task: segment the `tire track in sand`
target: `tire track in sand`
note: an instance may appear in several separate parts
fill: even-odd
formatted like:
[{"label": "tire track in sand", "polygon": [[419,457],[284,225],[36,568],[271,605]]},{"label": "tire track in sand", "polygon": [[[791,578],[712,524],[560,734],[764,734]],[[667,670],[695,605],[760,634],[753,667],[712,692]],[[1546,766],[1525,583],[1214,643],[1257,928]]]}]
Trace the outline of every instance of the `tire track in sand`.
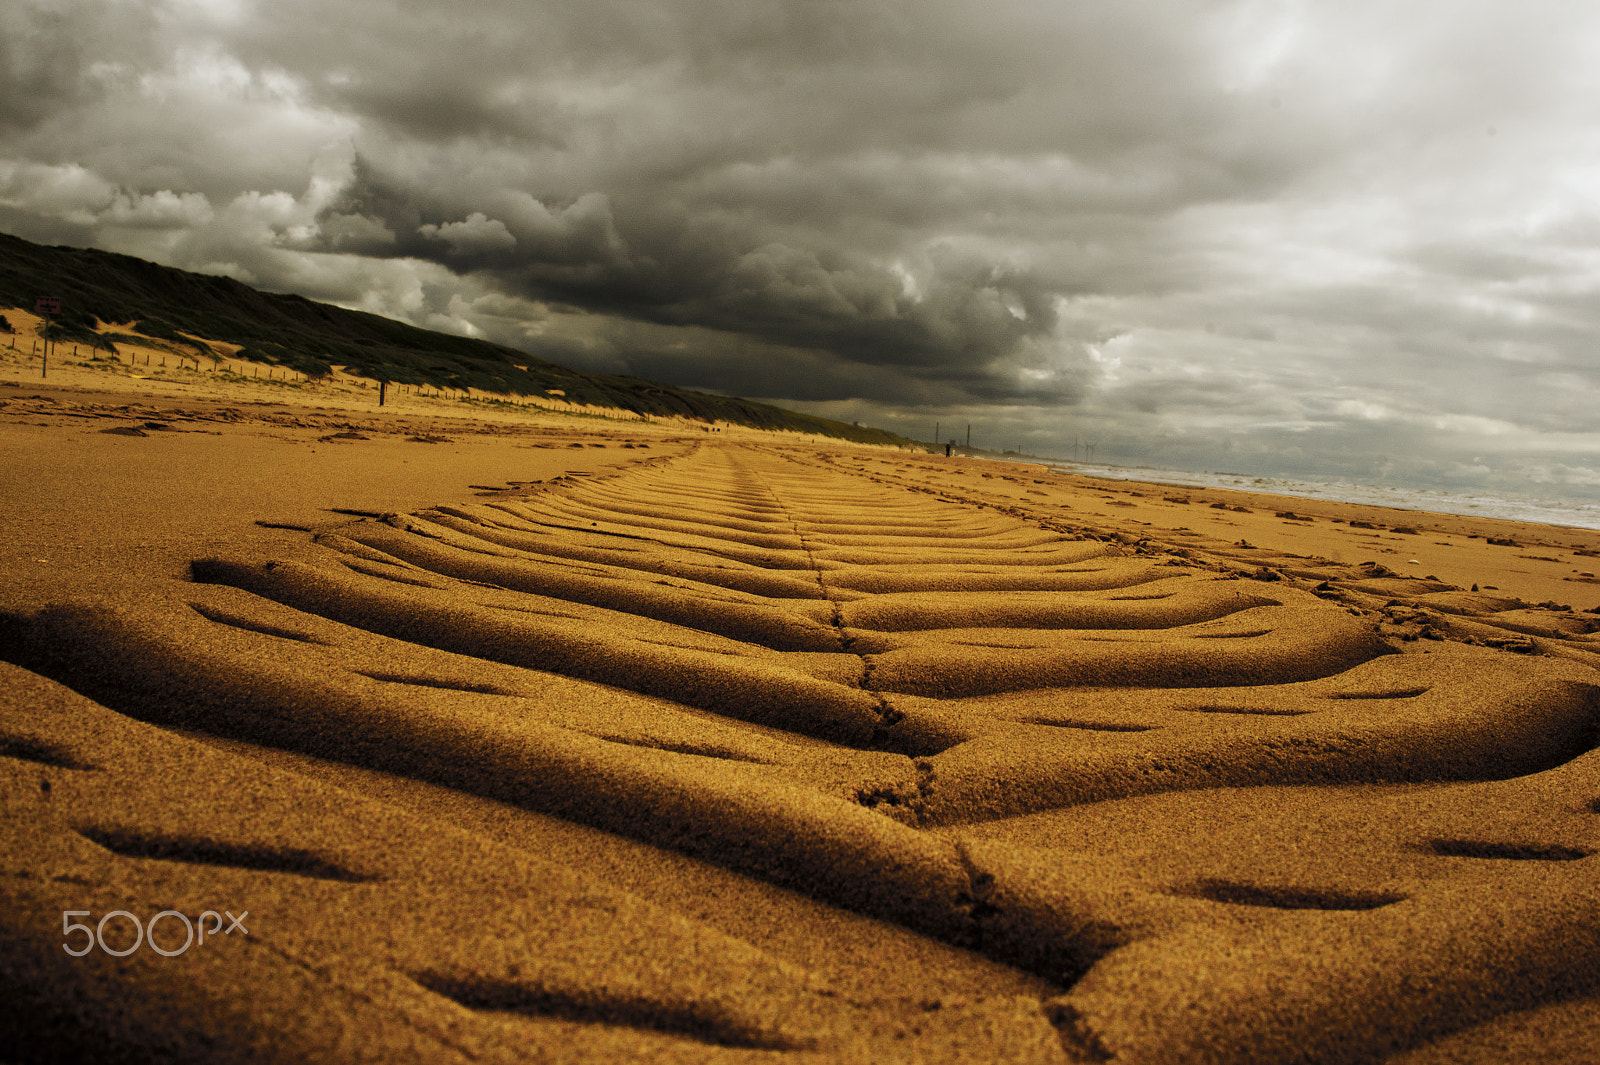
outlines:
[{"label": "tire track in sand", "polygon": [[[1045,976],[1063,991],[1047,1005],[1066,1052],[1131,1061],[1190,1061],[1202,1036],[1213,1061],[1288,1060],[1340,1024],[1370,1045],[1411,1045],[1521,1007],[1516,994],[1482,994],[1446,1018],[1427,998],[1525,969],[1568,995],[1588,977],[1546,949],[1557,915],[1568,936],[1600,936],[1589,842],[1497,844],[1481,823],[1452,851],[1427,841],[1463,838],[1460,824],[1423,823],[1393,798],[1395,785],[1435,785],[1434,822],[1523,777],[1557,791],[1596,774],[1594,675],[1576,665],[1464,647],[1401,654],[1359,613],[1290,586],[1242,581],[798,458],[758,448],[704,448],[605,478],[569,478],[530,495],[355,522],[317,537],[297,557],[197,559],[194,584],[165,600],[57,604],[11,624],[17,661],[133,716],[409,777],[671,849]],[[649,1032],[711,1046],[794,1052],[866,1046],[881,1015],[825,1002],[735,943],[719,946],[741,960],[748,1002],[790,1001],[796,1019],[785,1027],[677,976],[606,999],[578,969],[394,949],[362,980],[405,981],[408,1015],[454,1006]],[[418,878],[344,844],[252,839],[241,823],[202,839],[162,824],[156,812],[79,818],[77,837],[157,839],[115,859],[143,869],[141,854],[289,854],[413,891]],[[1207,795],[1231,796],[1239,823],[1328,841],[1329,861],[1182,836],[1183,861],[1142,858],[1133,841]],[[1520,901],[1490,953],[1456,951],[1451,914],[1482,891]],[[6,751],[51,751],[62,774],[105,755],[42,718],[9,726]],[[1567,870],[1524,883],[1478,854],[1567,854]],[[1390,847],[1356,847],[1352,827],[1376,808],[1402,827]],[[1196,961],[1224,969],[1239,950],[1267,962],[1205,985],[1181,977]],[[319,957],[333,933],[314,921],[301,949]],[[1362,796],[1337,818],[1320,796]],[[1232,1024],[1240,1009],[1270,1021],[1258,1031]],[[1386,979],[1354,980],[1381,955]],[[316,881],[318,891],[378,890]],[[1287,794],[1279,809],[1248,797]]]}]

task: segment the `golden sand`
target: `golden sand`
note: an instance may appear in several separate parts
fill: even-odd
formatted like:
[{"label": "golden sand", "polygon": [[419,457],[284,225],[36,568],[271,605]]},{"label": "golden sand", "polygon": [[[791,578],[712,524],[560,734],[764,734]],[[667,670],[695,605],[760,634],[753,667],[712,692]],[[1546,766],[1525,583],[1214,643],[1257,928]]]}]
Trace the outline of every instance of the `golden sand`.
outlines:
[{"label": "golden sand", "polygon": [[[0,1055],[22,1060],[381,1061],[1592,1062],[1600,1016],[1600,693],[1600,533],[1231,493],[1097,482],[1032,465],[934,457],[777,437],[570,418],[470,420],[435,409],[245,403],[223,392],[85,392],[94,380],[0,388],[5,588],[0,593],[0,861]],[[247,927],[169,956],[133,942],[130,918],[114,918],[88,953],[62,923],[132,914],[248,912]],[[184,925],[167,916],[154,942],[175,951]]]}]

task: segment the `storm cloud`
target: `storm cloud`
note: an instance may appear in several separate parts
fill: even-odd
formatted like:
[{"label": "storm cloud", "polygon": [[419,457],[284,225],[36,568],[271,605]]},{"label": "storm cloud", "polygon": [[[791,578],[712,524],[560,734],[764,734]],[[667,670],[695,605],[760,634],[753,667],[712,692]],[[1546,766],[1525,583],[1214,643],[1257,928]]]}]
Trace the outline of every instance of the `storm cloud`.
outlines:
[{"label": "storm cloud", "polygon": [[761,398],[929,438],[934,421],[974,423],[976,442],[1061,454],[1092,438],[1100,459],[1423,484],[1600,493],[1596,336],[1600,320],[1600,10],[1563,1],[1319,5],[1289,0],[977,4],[976,0],[643,0],[573,4],[423,0],[24,0],[0,10],[0,228],[34,240],[99,246],[504,343],[569,364]]}]

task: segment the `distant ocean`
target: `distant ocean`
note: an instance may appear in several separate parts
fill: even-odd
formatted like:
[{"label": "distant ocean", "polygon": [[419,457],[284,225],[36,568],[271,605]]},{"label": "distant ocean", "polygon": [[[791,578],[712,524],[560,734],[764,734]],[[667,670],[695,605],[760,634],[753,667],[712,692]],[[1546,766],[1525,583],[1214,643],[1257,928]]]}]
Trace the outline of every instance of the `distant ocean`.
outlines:
[{"label": "distant ocean", "polygon": [[1128,467],[1046,460],[1036,460],[1067,471],[1112,480],[1140,481],[1204,488],[1221,488],[1417,510],[1595,529],[1600,529],[1600,503],[1550,497],[1511,497],[1335,482],[1306,481],[1288,478],[1255,477],[1244,474],[1182,471],[1151,467]]}]

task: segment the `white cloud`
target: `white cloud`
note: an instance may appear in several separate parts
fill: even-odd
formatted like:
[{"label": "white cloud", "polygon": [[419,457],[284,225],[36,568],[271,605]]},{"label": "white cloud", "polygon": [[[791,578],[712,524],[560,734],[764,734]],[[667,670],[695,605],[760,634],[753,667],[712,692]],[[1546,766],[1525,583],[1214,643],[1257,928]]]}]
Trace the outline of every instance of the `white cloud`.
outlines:
[{"label": "white cloud", "polygon": [[100,220],[114,225],[156,229],[184,229],[208,225],[215,216],[211,206],[204,194],[191,192],[178,195],[170,190],[162,190],[154,193],[135,195],[124,192],[116,193],[109,207],[102,212]]},{"label": "white cloud", "polygon": [[116,196],[116,187],[77,163],[49,165],[23,160],[0,160],[0,206],[10,207],[26,213],[85,226],[93,225],[102,211],[110,205]]},{"label": "white cloud", "polygon": [[474,212],[464,220],[442,225],[426,224],[418,228],[418,232],[427,238],[442,240],[450,245],[451,253],[455,255],[476,255],[494,252],[509,251],[515,247],[517,242],[504,223],[496,219],[491,219],[481,212]]}]

